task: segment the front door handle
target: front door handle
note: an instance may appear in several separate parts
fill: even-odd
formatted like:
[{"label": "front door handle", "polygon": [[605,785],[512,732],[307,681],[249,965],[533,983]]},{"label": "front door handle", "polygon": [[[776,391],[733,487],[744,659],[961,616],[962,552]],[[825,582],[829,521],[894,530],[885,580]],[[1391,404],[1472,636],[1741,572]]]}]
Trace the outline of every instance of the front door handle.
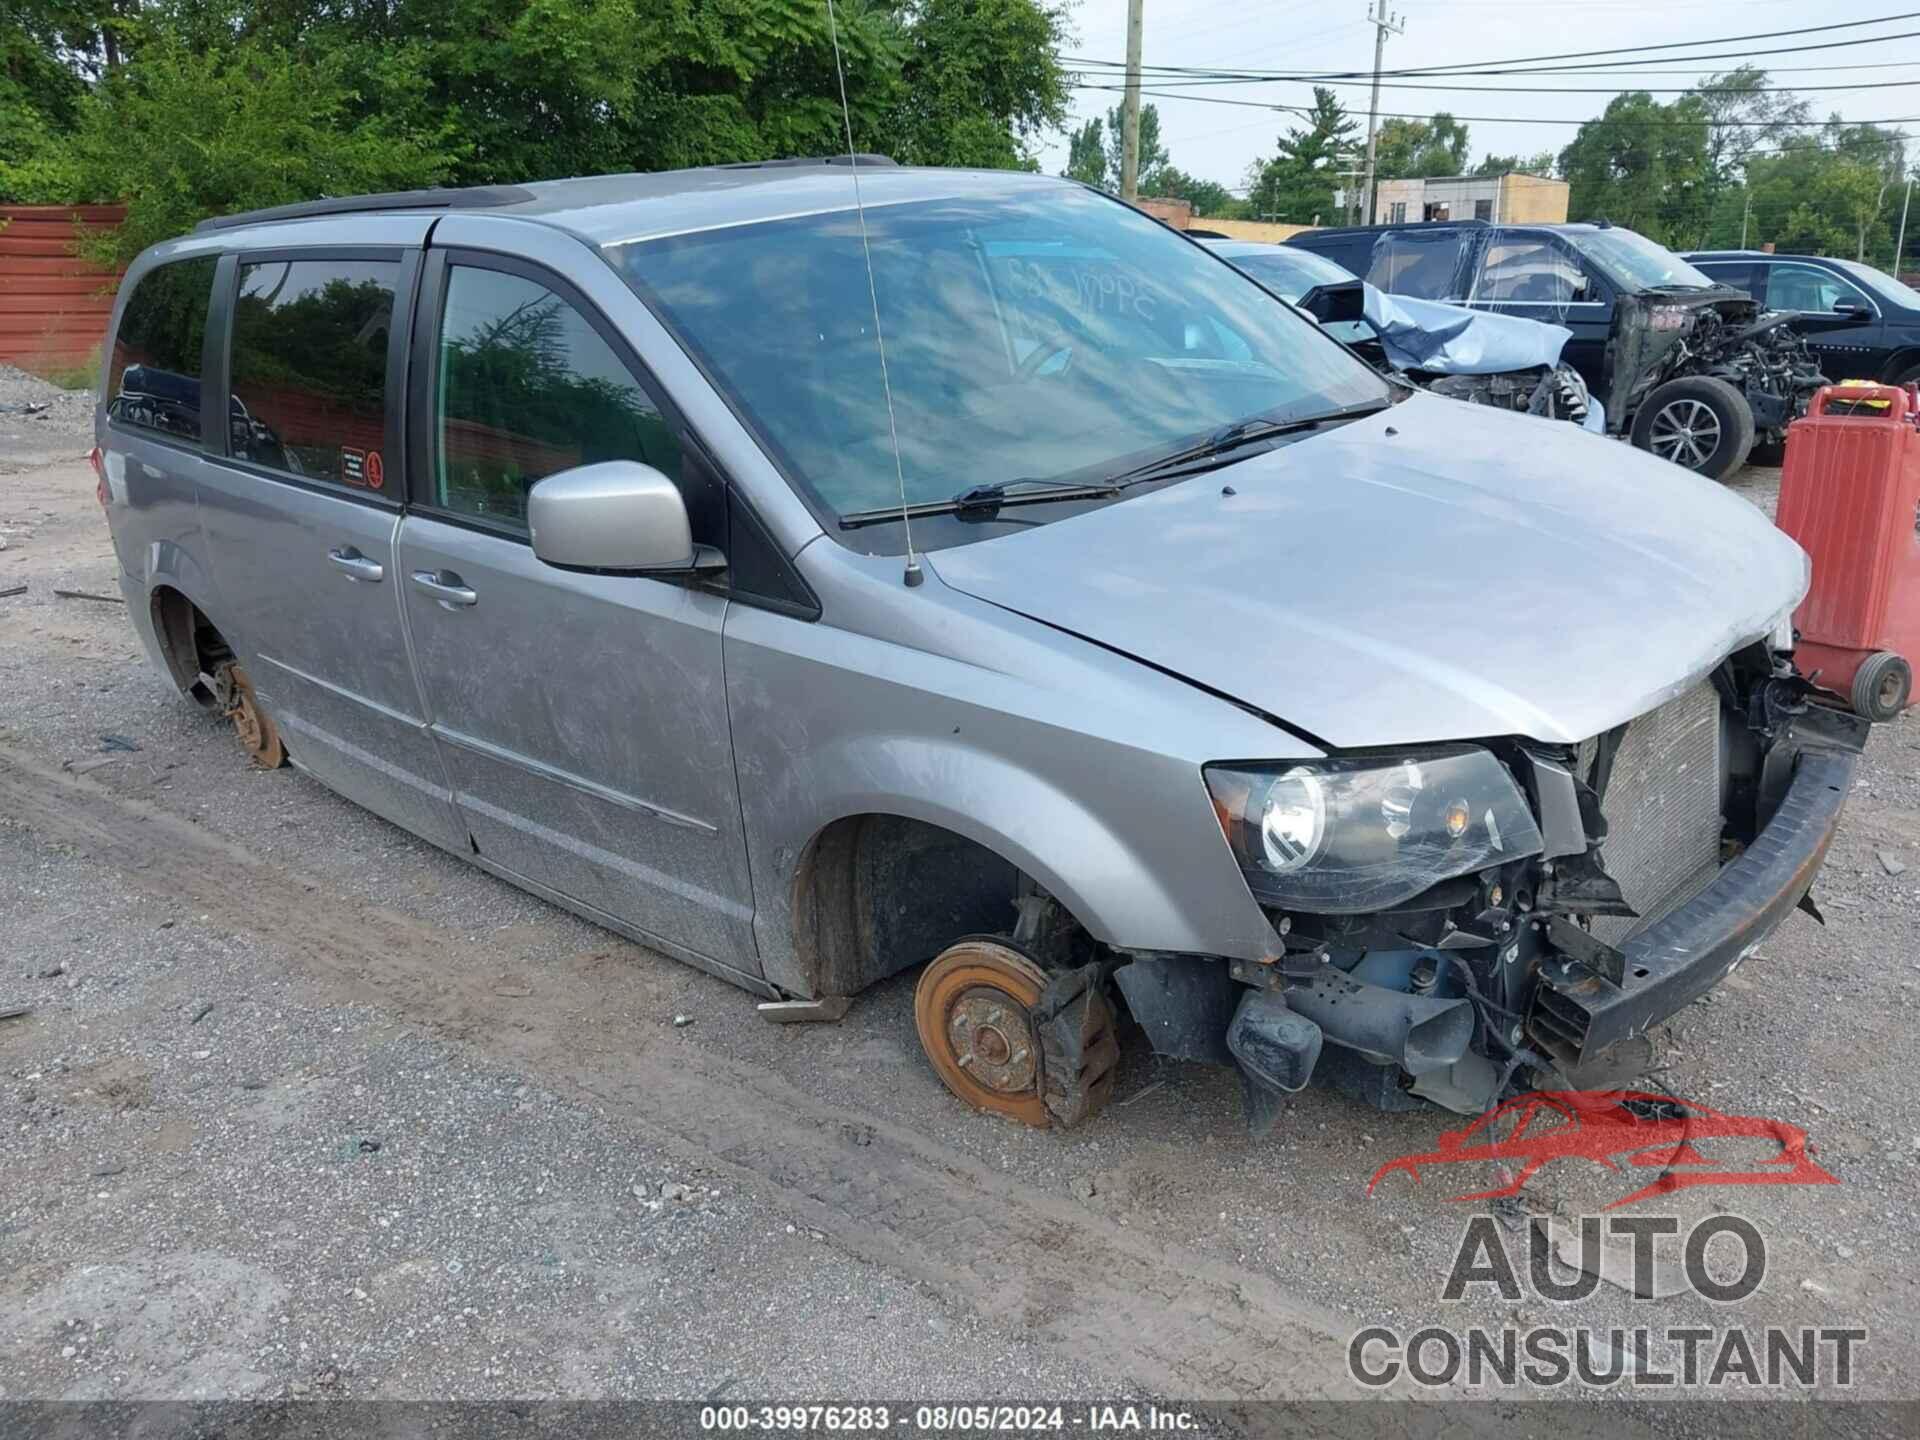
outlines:
[{"label": "front door handle", "polygon": [[415,587],[432,596],[443,609],[452,610],[471,607],[477,603],[477,592],[465,585],[457,573],[446,570],[435,571],[421,570],[412,572],[411,579]]},{"label": "front door handle", "polygon": [[331,564],[351,580],[362,582],[378,582],[383,579],[384,569],[380,563],[365,556],[351,545],[333,548],[327,555]]}]

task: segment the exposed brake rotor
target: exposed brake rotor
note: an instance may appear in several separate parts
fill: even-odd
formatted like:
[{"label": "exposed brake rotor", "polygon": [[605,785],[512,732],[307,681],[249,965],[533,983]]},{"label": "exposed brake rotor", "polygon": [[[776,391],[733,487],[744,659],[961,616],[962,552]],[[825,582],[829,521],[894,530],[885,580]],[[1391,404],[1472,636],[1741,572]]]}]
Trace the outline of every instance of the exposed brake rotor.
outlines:
[{"label": "exposed brake rotor", "polygon": [[276,726],[270,715],[260,703],[243,668],[237,661],[227,660],[217,666],[213,675],[215,695],[222,711],[232,723],[236,735],[254,763],[262,768],[274,770],[285,763],[285,751]]},{"label": "exposed brake rotor", "polygon": [[970,1105],[1044,1128],[1049,1122],[1039,1083],[1039,1058],[1030,1014],[1048,983],[1044,970],[1017,950],[988,940],[964,940],[945,951],[923,971],[915,992],[916,1026],[928,1058],[946,1086]]},{"label": "exposed brake rotor", "polygon": [[991,937],[974,937],[956,943],[935,959],[922,974],[915,991],[916,1024],[923,1048],[939,1077],[954,1094],[978,1110],[1005,1115],[1037,1128],[1076,1124],[1098,1112],[1110,1097],[1118,1054],[1110,1009],[1102,996],[1096,969],[1050,974],[1019,948]]}]

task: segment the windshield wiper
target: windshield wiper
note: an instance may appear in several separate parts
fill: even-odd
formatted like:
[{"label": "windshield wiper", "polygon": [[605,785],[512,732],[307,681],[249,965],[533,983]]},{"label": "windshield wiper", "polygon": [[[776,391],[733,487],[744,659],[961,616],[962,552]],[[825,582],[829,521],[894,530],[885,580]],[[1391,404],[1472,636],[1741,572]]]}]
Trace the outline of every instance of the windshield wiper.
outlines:
[{"label": "windshield wiper", "polygon": [[1284,422],[1254,417],[1225,426],[1200,443],[1094,482],[1071,482],[1024,478],[975,486],[948,499],[860,511],[842,516],[838,523],[842,530],[925,516],[950,515],[990,517],[1004,507],[1113,496],[1130,485],[1179,473],[1188,468],[1203,469],[1246,446],[1275,437],[1310,430],[1337,421],[1357,418],[1389,408],[1393,401],[1367,401]]},{"label": "windshield wiper", "polygon": [[977,485],[948,499],[851,513],[838,520],[841,529],[850,529],[899,519],[948,514],[989,517],[1005,506],[1054,502],[1074,499],[1107,497],[1118,492],[1118,486],[1110,481],[1087,483],[1050,481],[1020,477],[1009,481]]},{"label": "windshield wiper", "polygon": [[1276,437],[1312,430],[1337,421],[1359,418],[1389,408],[1393,401],[1367,401],[1340,407],[1313,415],[1285,421],[1250,418],[1223,427],[1203,442],[1109,477],[1109,484],[1122,487],[1158,478],[1191,467],[1196,470],[1211,468],[1207,462],[1222,460],[1244,447]]}]

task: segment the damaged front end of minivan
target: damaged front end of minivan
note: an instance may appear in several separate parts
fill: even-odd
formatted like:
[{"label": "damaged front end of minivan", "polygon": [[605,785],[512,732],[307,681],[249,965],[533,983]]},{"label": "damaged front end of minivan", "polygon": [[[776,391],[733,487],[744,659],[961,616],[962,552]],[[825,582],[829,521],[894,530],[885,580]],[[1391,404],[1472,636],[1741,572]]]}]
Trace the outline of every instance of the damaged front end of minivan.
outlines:
[{"label": "damaged front end of minivan", "polygon": [[1257,962],[1132,953],[1112,976],[1159,1053],[1238,1068],[1253,1130],[1270,1127],[1290,1093],[1319,1082],[1391,1110],[1431,1103],[1462,1113],[1482,1113],[1518,1085],[1573,1089],[1614,1082],[1645,1068],[1645,1032],[1724,978],[1797,906],[1817,916],[1809,890],[1829,845],[1867,732],[1864,721],[1817,705],[1785,657],[1756,642],[1645,715],[1575,747],[1509,739],[1269,766],[1210,765],[1205,778],[1223,831],[1281,944]]}]

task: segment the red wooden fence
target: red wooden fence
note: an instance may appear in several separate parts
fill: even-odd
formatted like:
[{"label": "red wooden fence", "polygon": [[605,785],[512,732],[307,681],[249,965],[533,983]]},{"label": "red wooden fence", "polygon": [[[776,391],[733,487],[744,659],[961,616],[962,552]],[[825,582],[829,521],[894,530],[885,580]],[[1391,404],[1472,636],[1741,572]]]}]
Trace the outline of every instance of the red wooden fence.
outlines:
[{"label": "red wooden fence", "polygon": [[122,206],[0,206],[0,363],[71,366],[96,357],[110,317],[117,276],[78,260],[73,249],[80,229],[116,226],[125,216]]}]

